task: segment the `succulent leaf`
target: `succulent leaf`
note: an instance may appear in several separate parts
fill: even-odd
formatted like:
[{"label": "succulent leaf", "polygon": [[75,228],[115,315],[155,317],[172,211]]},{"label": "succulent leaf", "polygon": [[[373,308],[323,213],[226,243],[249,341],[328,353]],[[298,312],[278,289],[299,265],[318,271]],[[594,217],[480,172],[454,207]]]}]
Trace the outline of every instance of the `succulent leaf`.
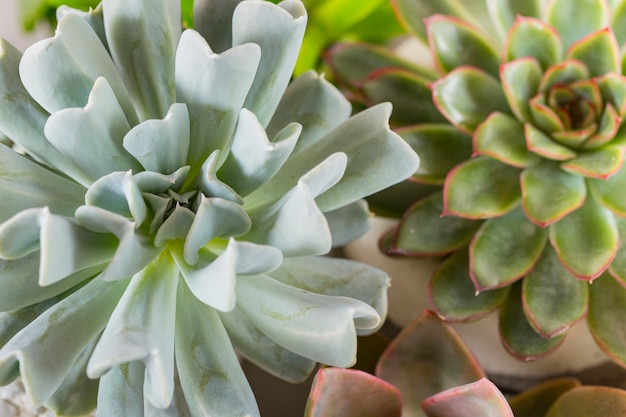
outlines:
[{"label": "succulent leaf", "polygon": [[617,173],[622,168],[624,160],[624,149],[609,146],[596,151],[581,153],[576,157],[565,162],[561,163],[560,167],[564,170],[573,174],[577,174],[592,178],[598,178],[602,180],[606,180]]},{"label": "succulent leaf", "polygon": [[610,387],[592,386],[584,386],[575,388],[565,393],[556,400],[554,404],[549,410],[545,417],[584,417],[582,416],[597,417],[626,412],[626,393],[622,390]]},{"label": "succulent leaf", "polygon": [[514,24],[518,16],[535,17],[539,18],[541,10],[542,0],[532,0],[521,2],[514,0],[487,0],[487,4],[490,15],[501,37],[504,37],[508,31]]},{"label": "succulent leaf", "polygon": [[[488,156],[508,165],[519,168],[525,168],[537,162],[539,158],[527,149],[523,125],[514,118],[506,114],[496,112],[491,114],[482,124],[477,127],[473,137],[473,142],[474,156],[479,155],[483,155]],[[428,164],[428,155],[420,153],[424,161],[420,168],[423,168],[424,164]]]},{"label": "succulent leaf", "polygon": [[504,93],[497,79],[479,69],[471,67],[459,67],[432,84],[433,101],[443,115],[454,125],[471,134],[481,122],[493,112],[510,113]]},{"label": "succulent leaf", "polygon": [[470,259],[470,275],[475,286],[478,291],[502,287],[511,283],[520,278],[530,271],[539,267],[535,265],[539,258],[547,241],[547,231],[529,222],[522,210],[518,208],[503,216],[487,220],[476,233],[473,238],[469,249]]},{"label": "succulent leaf", "polygon": [[402,413],[402,398],[399,390],[393,385],[362,371],[348,369],[326,368],[318,371],[314,380],[304,413],[304,417],[331,417],[335,416],[356,417],[400,417]]},{"label": "succulent leaf", "polygon": [[626,288],[626,244],[624,244],[626,241],[626,220],[622,217],[616,217],[616,221],[620,235],[620,245],[617,252],[614,260],[609,267],[608,271],[620,284]]},{"label": "succulent leaf", "polygon": [[500,306],[508,294],[510,287],[506,287],[478,292],[471,280],[469,272],[469,256],[465,250],[459,250],[443,261],[432,277],[429,286],[429,295],[434,308],[437,314],[450,321],[468,321],[477,319],[486,315]]},{"label": "succulent leaf", "polygon": [[[539,63],[542,70],[546,70],[549,67],[557,63],[562,59],[563,51],[563,46],[558,32],[540,19],[523,17],[519,14],[514,23],[509,29],[506,40],[504,61],[508,62],[527,57],[532,57]],[[536,6],[536,2],[530,1],[529,7]]]},{"label": "succulent leaf", "polygon": [[543,161],[524,170],[521,175],[522,207],[531,222],[543,227],[556,222],[582,205],[587,195],[584,178],[578,175],[574,175],[564,172],[554,163],[547,161]]},{"label": "succulent leaf", "polygon": [[[614,216],[609,210],[599,205],[592,199],[587,199],[585,204],[559,221],[550,226],[550,241],[556,251],[561,262],[576,276],[582,279],[591,281],[597,277],[609,266],[615,255],[619,246],[619,234]],[[593,240],[589,240],[589,236],[594,236]]]},{"label": "succulent leaf", "polygon": [[428,417],[461,417],[469,415],[478,415],[494,417],[513,417],[513,413],[505,397],[493,383],[485,378],[483,378],[475,382],[461,386],[452,388],[434,395],[423,402],[422,406]]},{"label": "succulent leaf", "polygon": [[[387,348],[379,360],[376,371],[377,376],[399,388],[403,396],[403,416],[424,416],[419,406],[423,400],[443,390],[478,380],[484,376],[484,372],[480,367],[473,355],[462,342],[454,330],[436,317],[433,313],[426,311],[402,331]],[[412,372],[405,372],[410,368]],[[423,377],[428,374],[428,378]]]},{"label": "succulent leaf", "polygon": [[559,346],[563,341],[563,335],[558,335],[552,338],[546,338],[538,334],[530,324],[525,314],[522,301],[521,292],[522,282],[518,282],[511,286],[511,290],[501,306],[499,312],[499,326],[500,334],[504,347],[515,357],[525,361],[538,359],[548,354]]},{"label": "succulent leaf", "polygon": [[597,32],[592,33],[574,43],[567,51],[566,56],[569,59],[575,59],[581,61],[588,69],[592,77],[601,76],[610,73],[620,73],[621,67],[619,46],[611,29],[608,27]]},{"label": "succulent leaf", "polygon": [[501,65],[500,68],[500,78],[502,86],[510,107],[513,112],[518,119],[524,122],[532,122],[533,118],[530,107],[529,102],[537,93],[542,77],[541,68],[538,61],[531,57],[521,57]]},{"label": "succulent leaf", "polygon": [[[547,246],[535,267],[522,281],[522,299],[525,312],[531,324],[540,335],[550,338],[562,333],[582,319],[587,312],[588,298],[588,284],[578,279],[563,266],[552,247]],[[559,293],[559,302],[554,302],[554,296]]]},{"label": "succulent leaf", "polygon": [[550,0],[547,4],[544,13],[544,20],[558,31],[562,38],[565,49],[566,48],[590,33],[601,29],[609,25],[610,11],[606,0],[584,0],[575,4],[567,0]]},{"label": "succulent leaf", "polygon": [[598,85],[601,91],[602,98],[605,102],[610,103],[620,118],[624,116],[626,112],[626,77],[620,74],[614,73],[608,73],[601,77],[597,78]]},{"label": "succulent leaf", "polygon": [[513,412],[516,417],[529,417],[544,416],[555,401],[563,394],[581,385],[579,381],[573,378],[565,377],[555,379],[542,383],[523,392],[509,399],[509,404]]},{"label": "succulent leaf", "polygon": [[558,84],[566,85],[574,82],[588,79],[590,75],[589,71],[583,63],[577,60],[568,59],[561,62],[550,67],[544,72],[539,88],[542,93],[546,93],[553,87]]},{"label": "succulent leaf", "polygon": [[472,219],[488,218],[503,215],[519,205],[521,198],[519,182],[519,169],[509,166],[489,157],[480,156],[467,161],[459,165],[448,174],[444,187],[444,215],[454,215],[465,218]]}]

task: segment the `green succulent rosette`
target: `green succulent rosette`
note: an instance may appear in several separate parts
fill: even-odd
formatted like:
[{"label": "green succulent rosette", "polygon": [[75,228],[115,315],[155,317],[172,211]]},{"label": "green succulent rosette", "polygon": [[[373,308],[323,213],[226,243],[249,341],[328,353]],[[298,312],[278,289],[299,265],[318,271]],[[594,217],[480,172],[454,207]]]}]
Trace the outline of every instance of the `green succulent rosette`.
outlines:
[{"label": "green succulent rosette", "polygon": [[475,320],[499,308],[502,342],[513,355],[526,360],[544,355],[559,346],[569,328],[586,317],[594,338],[613,360],[626,366],[626,245],[626,170],[623,165],[626,140],[626,78],[623,74],[626,8],[626,1],[583,0],[517,1],[495,0],[465,2],[449,1],[394,0],[394,5],[405,26],[429,49],[430,55],[420,65],[403,59],[384,47],[361,44],[337,45],[327,59],[356,102],[372,105],[388,99],[394,103],[393,125],[422,158],[422,163],[409,184],[392,188],[371,201],[385,214],[405,210],[399,225],[382,239],[381,245],[388,254],[400,256],[442,256],[442,263],[430,281],[429,289],[434,309],[451,321]]},{"label": "green succulent rosette", "polygon": [[322,77],[310,71],[289,82],[307,22],[306,8],[297,0],[280,2],[244,1],[237,5],[196,0],[194,16],[197,30],[182,30],[180,1],[106,0],[89,13],[62,7],[55,36],[29,47],[23,55],[7,42],[0,39],[0,130],[9,137],[11,146],[0,145],[0,385],[21,378],[34,404],[43,404],[63,415],[83,415],[97,404],[99,416],[258,416],[259,412],[235,352],[285,380],[302,382],[318,363],[349,367],[356,359],[356,336],[377,331],[386,315],[386,273],[348,260],[319,257],[365,231],[368,213],[363,197],[409,177],[418,166],[418,157],[403,140],[389,129],[390,104],[380,105],[351,117],[351,104]]}]

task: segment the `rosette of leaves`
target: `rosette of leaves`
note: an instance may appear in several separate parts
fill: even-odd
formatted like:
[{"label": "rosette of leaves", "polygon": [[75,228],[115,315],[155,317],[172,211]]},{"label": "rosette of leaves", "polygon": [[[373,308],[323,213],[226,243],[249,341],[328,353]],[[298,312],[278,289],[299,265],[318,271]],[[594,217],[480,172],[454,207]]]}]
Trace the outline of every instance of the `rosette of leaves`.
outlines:
[{"label": "rosette of leaves", "polygon": [[504,346],[514,355],[525,360],[534,359],[557,348],[569,328],[586,317],[596,342],[617,362],[626,366],[626,328],[622,318],[626,312],[626,221],[626,172],[624,161],[626,98],[626,79],[623,75],[626,1],[584,0],[515,1],[493,0],[471,2],[396,0],[393,5],[417,40],[428,44],[432,66],[407,62],[381,47],[362,44],[339,45],[328,56],[329,62],[354,96],[369,106],[387,98],[394,102],[394,125],[407,142],[422,155],[422,163],[410,183],[388,192],[374,202],[390,213],[406,208],[398,227],[383,238],[381,245],[389,255],[445,257],[431,280],[429,289],[435,311],[452,321],[475,320],[500,307],[500,328]]},{"label": "rosette of leaves", "polygon": [[426,312],[401,332],[384,351],[379,360],[374,375],[355,369],[324,368],[318,371],[311,389],[304,417],[463,417],[467,416],[518,417],[589,417],[622,416],[626,411],[626,390],[603,386],[584,386],[575,378],[564,377],[545,382],[507,399],[493,383],[487,379],[479,364],[453,329],[430,312]]},{"label": "rosette of leaves", "polygon": [[0,128],[16,146],[0,145],[0,312],[0,385],[20,377],[35,405],[44,404],[62,415],[83,415],[97,403],[99,416],[167,415],[172,416],[256,416],[259,412],[234,351],[285,380],[301,381],[320,363],[348,367],[355,361],[356,335],[376,331],[385,315],[388,277],[379,270],[346,260],[318,257],[362,232],[369,214],[361,198],[411,175],[419,160],[407,144],[388,128],[389,104],[381,105],[351,117],[351,104],[322,77],[310,72],[289,83],[307,20],[301,1],[268,2],[244,1],[231,14],[197,1],[195,20],[214,31],[182,30],[179,0],[104,0],[99,8],[87,13],[64,8],[55,35],[28,48],[23,56],[6,41],[0,41]]}]

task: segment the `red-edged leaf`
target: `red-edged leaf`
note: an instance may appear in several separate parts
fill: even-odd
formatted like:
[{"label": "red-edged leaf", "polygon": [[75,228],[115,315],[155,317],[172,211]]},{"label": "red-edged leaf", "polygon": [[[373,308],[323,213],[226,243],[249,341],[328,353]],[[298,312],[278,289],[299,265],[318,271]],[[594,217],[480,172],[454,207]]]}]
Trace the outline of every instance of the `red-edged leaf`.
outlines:
[{"label": "red-edged leaf", "polygon": [[[616,73],[609,73],[597,79],[603,100],[606,103],[611,103],[616,110],[619,117],[623,117],[626,112],[626,76]],[[626,11],[626,6],[624,8]]]},{"label": "red-edged leaf", "polygon": [[620,216],[626,216],[626,193],[623,191],[626,190],[626,171],[623,167],[616,172],[616,173],[607,179],[597,179],[591,178],[587,180],[587,183],[591,194],[595,200]]},{"label": "red-edged leaf", "polygon": [[601,76],[608,73],[617,72],[621,72],[621,55],[617,41],[613,32],[610,27],[607,27],[590,34],[579,40],[572,45],[567,52],[566,57],[569,59],[575,59],[581,61],[588,69],[592,77]]},{"label": "red-edged leaf", "polygon": [[544,73],[540,85],[539,90],[544,93],[548,92],[550,88],[557,84],[568,84],[580,80],[588,79],[590,76],[589,72],[585,65],[580,61],[569,59],[549,67]]},{"label": "red-edged leaf", "polygon": [[508,32],[504,48],[505,62],[511,61],[523,57],[534,57],[544,70],[562,60],[563,48],[560,36],[555,29],[539,19],[526,17],[518,15],[514,24]]},{"label": "red-edged leaf", "polygon": [[566,48],[585,36],[590,33],[608,26],[609,22],[610,11],[606,0],[581,0],[574,2],[570,0],[550,0],[544,11],[544,20],[558,31]]},{"label": "red-edged leaf", "polygon": [[576,157],[576,152],[565,146],[556,142],[550,137],[534,126],[526,123],[524,132],[528,149],[536,154],[555,161],[564,161]]},{"label": "red-edged leaf", "polygon": [[622,168],[624,160],[624,150],[618,147],[613,147],[609,146],[604,148],[590,152],[582,152],[575,158],[560,164],[561,168],[573,174],[579,174],[591,178],[597,178],[605,180],[614,175]]},{"label": "red-edged leaf", "polygon": [[505,397],[492,382],[485,378],[478,381],[458,387],[452,388],[427,399],[422,403],[422,407],[426,413],[428,417],[460,417],[477,416],[500,417],[514,417],[511,409]]},{"label": "red-edged leaf", "polygon": [[538,94],[529,101],[530,114],[535,125],[545,132],[550,133],[559,132],[565,130],[565,125],[557,113],[546,104],[544,94]]},{"label": "red-edged leaf", "polygon": [[568,391],[558,398],[545,416],[546,417],[614,417],[626,415],[626,391],[612,387],[594,386],[581,386]]},{"label": "red-edged leaf", "polygon": [[534,57],[522,57],[501,65],[500,70],[500,78],[502,86],[510,107],[517,118],[525,122],[532,122],[533,119],[530,108],[530,101],[538,92],[542,76],[542,71],[539,63]]},{"label": "red-edged leaf", "polygon": [[583,149],[593,149],[608,143],[614,139],[620,127],[621,119],[614,107],[609,103],[605,107],[600,120],[598,128],[595,134],[590,137],[583,145]]},{"label": "red-edged leaf", "polygon": [[564,377],[562,378],[554,379],[533,387],[513,397],[509,400],[509,404],[515,416],[516,417],[532,417],[545,416],[546,413],[558,398],[565,393],[581,385],[581,383],[575,378]]}]

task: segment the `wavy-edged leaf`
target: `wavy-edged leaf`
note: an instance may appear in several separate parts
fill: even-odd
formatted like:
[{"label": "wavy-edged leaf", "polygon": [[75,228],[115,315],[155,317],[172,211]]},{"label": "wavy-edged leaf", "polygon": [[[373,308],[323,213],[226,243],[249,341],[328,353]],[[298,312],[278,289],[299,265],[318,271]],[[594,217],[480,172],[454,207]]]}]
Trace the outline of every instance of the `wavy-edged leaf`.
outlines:
[{"label": "wavy-edged leaf", "polygon": [[587,195],[587,190],[584,178],[578,175],[573,175],[561,170],[556,163],[549,161],[543,161],[526,169],[521,173],[522,206],[530,221],[542,227],[546,226],[559,220],[579,207],[583,204]]},{"label": "wavy-edged leaf", "polygon": [[398,129],[396,131],[411,147],[421,158],[419,167],[412,178],[422,183],[443,184],[447,173],[460,163],[470,158],[472,154],[472,139],[464,133],[448,124],[422,124]]},{"label": "wavy-edged leaf", "polygon": [[403,403],[400,391],[393,385],[362,371],[349,369],[325,368],[318,371],[313,382],[304,413],[304,417],[331,417],[335,416],[350,417],[400,417]]},{"label": "wavy-edged leaf", "polygon": [[376,375],[398,387],[403,395],[403,416],[424,416],[420,409],[420,403],[427,398],[446,389],[475,381],[485,376],[484,372],[471,352],[464,344],[456,332],[432,313],[427,311],[402,330],[402,331],[387,348],[379,360],[376,371]]},{"label": "wavy-edged leaf", "polygon": [[467,244],[480,226],[481,222],[452,216],[441,216],[443,209],[442,193],[438,192],[418,201],[406,211],[395,232],[391,245],[386,252],[391,255],[416,256],[434,256],[447,254]]},{"label": "wavy-edged leaf", "polygon": [[615,218],[611,211],[595,202],[593,198],[589,198],[580,208],[550,226],[550,240],[557,253],[560,260],[570,272],[581,279],[591,281],[600,275],[610,265],[616,254],[619,244],[619,234]]},{"label": "wavy-edged leaf", "polygon": [[421,123],[439,123],[447,121],[434,105],[430,88],[430,81],[426,78],[407,70],[394,68],[384,68],[370,74],[368,78],[361,83],[360,87],[369,105],[385,102],[391,102],[393,106],[391,121],[396,125],[403,126]]},{"label": "wavy-edged leaf", "polygon": [[471,134],[476,128],[481,123],[493,112],[510,113],[505,94],[498,80],[482,70],[471,67],[459,67],[449,73],[444,77],[432,84],[433,100],[438,109],[450,122],[464,131]]},{"label": "wavy-edged leaf", "polygon": [[548,2],[544,11],[544,20],[558,31],[563,41],[564,47],[567,48],[575,42],[592,32],[599,30],[609,25],[610,11],[606,0],[584,0],[574,3],[568,0],[552,0]]},{"label": "wavy-edged leaf", "polygon": [[459,165],[448,174],[444,187],[444,210],[443,215],[453,215],[470,219],[477,219],[495,217],[505,214],[520,204],[521,196],[519,181],[520,169],[509,166],[489,157],[479,156]]},{"label": "wavy-edged leaf", "polygon": [[477,29],[468,23],[458,18],[438,14],[424,19],[428,36],[428,41],[436,64],[441,73],[447,74],[454,69],[463,66],[477,67],[494,76],[498,77],[499,56],[490,43]]},{"label": "wavy-edged leaf", "polygon": [[487,4],[490,16],[494,24],[499,32],[500,36],[504,38],[508,31],[515,23],[518,16],[533,17],[540,17],[541,8],[542,4],[542,0],[530,0],[522,2],[515,0],[487,0]]},{"label": "wavy-edged leaf", "polygon": [[505,397],[493,383],[486,378],[483,378],[475,382],[452,388],[434,395],[423,402],[422,406],[428,417],[464,417],[469,415],[478,416],[501,417],[513,417],[513,413]]},{"label": "wavy-edged leaf", "polygon": [[624,160],[624,150],[620,148],[608,146],[601,149],[590,152],[579,153],[576,157],[560,164],[562,169],[573,174],[582,175],[589,178],[597,178],[601,180],[605,180],[616,174],[622,168]]},{"label": "wavy-edged leaf", "polygon": [[506,63],[500,65],[500,79],[502,83],[502,87],[510,107],[519,120],[526,122],[531,122],[533,118],[529,104],[530,100],[537,94],[542,76],[542,71],[538,61],[532,57],[521,57]]},{"label": "wavy-edged leaf", "polygon": [[518,281],[517,283],[513,284],[511,290],[499,310],[499,329],[502,342],[504,347],[510,354],[519,359],[526,361],[538,359],[550,353],[559,347],[563,341],[564,335],[556,336],[552,338],[546,338],[538,334],[533,328],[526,317],[522,301],[522,283]]},{"label": "wavy-edged leaf", "polygon": [[[488,156],[508,165],[519,168],[525,168],[537,162],[539,158],[528,150],[524,130],[524,126],[514,118],[506,114],[495,112],[490,115],[485,122],[478,126],[473,137],[473,149],[474,155],[483,155]],[[428,162],[428,157],[421,154],[418,149],[418,154],[422,155],[424,161],[421,166]]]},{"label": "wavy-edged leaf", "polygon": [[615,279],[606,272],[590,285],[589,308],[587,318],[587,322],[592,335],[603,351],[614,361],[622,366],[626,366],[626,323],[621,319],[626,311],[626,287],[622,285]]},{"label": "wavy-edged leaf", "polygon": [[469,257],[467,250],[461,249],[443,261],[435,272],[429,284],[429,296],[436,312],[447,320],[460,322],[474,320],[486,315],[500,306],[509,293],[509,287],[478,292],[471,279],[469,272]]},{"label": "wavy-edged leaf", "polygon": [[562,377],[542,383],[514,396],[509,399],[509,404],[513,412],[516,417],[531,417],[544,416],[555,401],[563,394],[582,385],[577,379],[569,377]]},{"label": "wavy-edged leaf", "polygon": [[545,416],[546,417],[594,417],[615,416],[626,413],[626,393],[624,390],[611,387],[595,386],[581,386],[568,391],[558,398]]},{"label": "wavy-edged leaf", "polygon": [[[618,43],[610,27],[605,28],[590,34],[572,44],[568,50],[566,55],[567,59],[575,59],[581,61],[588,69],[592,77],[598,77],[610,73],[621,73],[621,64],[620,59],[621,55]],[[568,26],[571,27],[575,24],[571,21]],[[595,1],[593,3],[605,3]],[[585,7],[581,5],[578,7]]]},{"label": "wavy-edged leaf", "polygon": [[[555,29],[539,19],[526,17],[519,15],[515,18],[515,22],[508,32],[505,45],[504,58],[505,62],[507,62],[527,57],[532,57],[538,62],[542,70],[546,70],[550,66],[555,64],[562,60],[563,52],[563,46],[559,34]],[[537,5],[538,1],[528,1],[528,5]],[[489,3],[498,3],[493,1]]]},{"label": "wavy-edged leaf", "polygon": [[533,269],[543,250],[547,241],[547,231],[529,222],[522,210],[518,208],[503,216],[486,221],[476,233],[469,248],[470,260],[470,275],[475,286],[478,291],[505,286],[518,279]]},{"label": "wavy-edged leaf", "polygon": [[[552,247],[547,246],[535,267],[522,281],[522,297],[525,313],[531,324],[539,334],[545,337],[552,337],[565,332],[584,317],[587,312],[588,298],[588,284],[578,279],[563,266]],[[555,294],[558,294],[559,302],[554,302]]]}]

